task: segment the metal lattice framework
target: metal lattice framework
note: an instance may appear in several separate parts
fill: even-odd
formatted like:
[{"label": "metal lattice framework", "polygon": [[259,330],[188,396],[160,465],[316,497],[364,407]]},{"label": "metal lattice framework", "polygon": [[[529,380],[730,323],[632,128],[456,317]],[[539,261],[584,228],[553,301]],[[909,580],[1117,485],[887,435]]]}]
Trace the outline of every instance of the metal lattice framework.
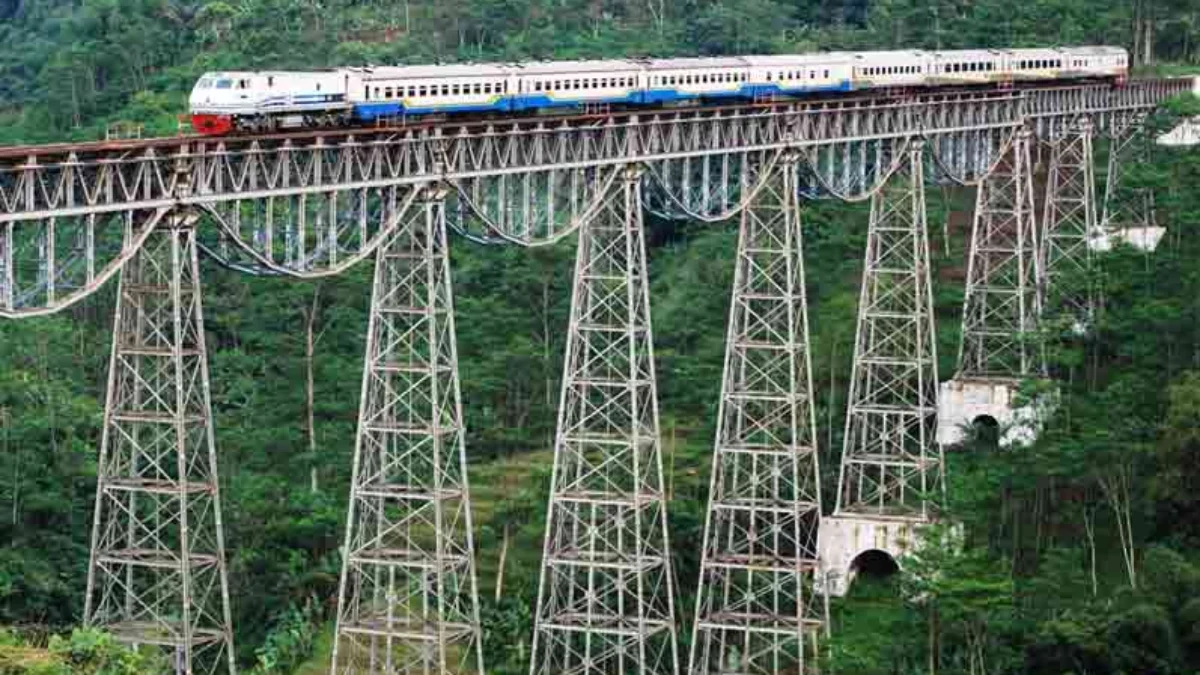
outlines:
[{"label": "metal lattice framework", "polygon": [[678,674],[673,578],[671,569],[661,454],[639,174],[632,166],[622,176],[614,194],[580,230],[544,548],[533,639],[531,675]]},{"label": "metal lattice framework", "polygon": [[[310,278],[333,275],[374,255],[378,262],[334,666],[343,672],[482,672],[449,285],[445,257],[446,229],[480,242],[537,246],[581,235],[532,673],[678,673],[648,310],[641,205],[665,216],[721,221],[749,208],[744,224],[756,237],[738,260],[767,265],[769,228],[788,216],[780,186],[801,165],[795,189],[806,195],[873,201],[875,244],[900,237],[895,193],[880,188],[900,164],[919,172],[905,145],[922,139],[937,181],[973,184],[987,175],[973,239],[962,364],[966,372],[1025,372],[1038,367],[1022,340],[1036,296],[1037,248],[1028,188],[1028,141],[1016,131],[1025,126],[1047,137],[1070,120],[1088,117],[1097,132],[1123,138],[1166,98],[1191,88],[1190,79],[1156,80],[893,97],[858,94],[800,101],[474,122],[432,122],[391,128],[330,130],[220,139],[184,137],[0,149],[0,318],[29,317],[63,310],[121,274],[86,615],[127,641],[166,645],[183,673],[234,670],[196,268],[197,251],[241,272]],[[712,605],[705,621],[732,646],[731,624],[745,627],[741,651],[710,649],[708,668],[767,667],[763,649],[798,664],[806,641],[776,607],[733,605]],[[707,570],[777,600],[803,606],[809,535],[802,527],[768,551],[801,571],[760,573],[752,556],[739,572],[713,567],[738,556],[737,540],[706,540]],[[872,464],[866,442],[844,459],[838,510],[869,504],[875,514],[896,494],[887,466],[933,490],[931,454],[914,474],[902,462],[875,461],[878,481],[846,480],[846,462],[856,471]],[[795,388],[795,480],[771,486],[801,520],[816,518],[804,472],[811,430],[805,381]],[[860,371],[897,376],[899,364],[871,361],[905,340],[907,323],[884,313],[862,320]],[[731,360],[762,367],[770,348],[730,344]],[[737,410],[739,387],[759,384],[726,379],[723,419]],[[871,274],[870,304],[893,301],[883,288],[888,269]],[[733,493],[714,494],[712,533],[737,520],[718,517]],[[745,322],[768,300],[741,286]],[[858,399],[890,390],[856,374]],[[1111,159],[1106,204],[1118,196],[1119,160]],[[803,353],[803,319],[792,319],[794,357]],[[750,489],[736,466],[722,487]],[[743,277],[738,284],[768,281],[765,267]],[[748,534],[744,549],[768,555]],[[1005,198],[1023,215],[1005,219]],[[776,632],[755,630],[783,615]],[[918,199],[918,180],[900,201]],[[877,451],[917,451],[899,443]],[[798,231],[793,269],[800,270]],[[1105,223],[1120,221],[1106,205]]]},{"label": "metal lattice framework", "polygon": [[444,206],[445,190],[426,188],[390,239],[378,249],[353,473],[332,671],[337,675],[437,675],[484,672],[459,383]]},{"label": "metal lattice framework", "polygon": [[1044,357],[1036,335],[1038,317],[1040,313],[1039,286],[1041,275],[1034,205],[1030,132],[1021,131],[996,168],[978,187],[969,257],[957,377],[1000,377],[1021,378],[1045,373]]},{"label": "metal lattice framework", "polygon": [[872,198],[853,368],[835,514],[932,519],[944,492],[942,452],[936,441],[937,389],[937,359],[924,188],[922,144],[918,142],[908,150],[903,173]]},{"label": "metal lattice framework", "polygon": [[1041,236],[1045,312],[1060,312],[1072,317],[1078,325],[1089,325],[1095,309],[1095,290],[1092,286],[1093,242],[1098,235],[1095,199],[1094,165],[1091,121],[1085,117],[1073,122],[1064,135],[1052,141]]},{"label": "metal lattice framework", "polygon": [[817,538],[820,524],[820,492],[796,166],[795,158],[784,155],[750,205],[742,211],[708,511],[688,673],[692,675],[806,673],[814,669],[817,641],[825,623],[824,604],[813,592],[813,577],[818,564]]},{"label": "metal lattice framework", "polygon": [[1152,140],[1144,130],[1144,116],[1139,116],[1110,128],[1105,190],[1100,226],[1106,232],[1123,228],[1155,227],[1154,193],[1149,189],[1127,187],[1124,180],[1125,168],[1130,163],[1144,163],[1148,161],[1153,144]]},{"label": "metal lattice framework", "polygon": [[745,203],[737,167],[763,165],[754,159],[789,148],[800,149],[825,189],[842,197],[867,194],[883,174],[873,162],[882,144],[924,135],[942,166],[959,180],[976,180],[970,173],[1021,124],[1050,127],[1066,116],[1089,115],[1099,131],[1125,128],[1168,97],[1191,87],[1187,79],[1139,80],[1124,87],[1096,84],[1005,92],[959,92],[898,99],[843,96],[814,101],[504,122],[422,124],[397,128],[342,130],[220,139],[175,138],[0,149],[0,317],[30,316],[59,310],[88,295],[118,272],[163,214],[180,206],[195,207],[203,216],[198,232],[203,250],[238,270],[310,277],[335,274],[373,254],[420,187],[442,179],[453,189],[446,202],[449,226],[474,238],[530,245],[554,241],[575,230],[603,190],[604,176],[633,161],[644,165],[665,194],[650,201],[674,205],[673,211],[710,217],[730,215]]},{"label": "metal lattice framework", "polygon": [[122,270],[116,310],[100,458],[84,620],[130,643],[163,646],[170,654],[179,674],[234,673],[234,657],[222,523],[193,217],[179,216],[156,228]]}]

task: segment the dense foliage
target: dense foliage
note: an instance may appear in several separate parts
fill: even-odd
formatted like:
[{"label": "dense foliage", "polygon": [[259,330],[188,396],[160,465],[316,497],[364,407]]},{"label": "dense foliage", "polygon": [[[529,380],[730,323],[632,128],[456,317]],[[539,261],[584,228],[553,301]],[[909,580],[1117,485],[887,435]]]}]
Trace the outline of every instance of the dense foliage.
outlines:
[{"label": "dense foliage", "polygon": [[[1053,367],[1062,384],[1063,407],[1035,446],[1015,453],[973,447],[950,456],[951,507],[964,536],[931,546],[889,582],[856,584],[851,597],[835,604],[831,658],[842,673],[1196,673],[1200,663],[1200,449],[1200,152],[1161,151],[1154,161],[1131,171],[1134,183],[1155,188],[1168,239],[1155,255],[1122,250],[1104,257],[1104,314],[1087,340],[1054,335]],[[173,133],[191,81],[204,69],[518,57],[714,53],[851,47],[1024,45],[1095,42],[1139,47],[1139,60],[1196,61],[1200,7],[1186,0],[573,0],[0,0],[0,143],[96,136],[113,120],[135,121],[154,133]],[[242,663],[260,673],[322,673],[336,583],[369,295],[369,265],[321,283],[251,278],[205,264],[205,302],[238,648]],[[570,283],[572,245],[525,251],[454,242],[454,279],[489,670],[500,675],[525,672]],[[61,316],[0,326],[0,620],[42,634],[71,629],[81,610],[112,299],[111,288]],[[684,624],[690,619],[722,355],[735,234],[729,227],[652,221],[650,235],[656,348],[674,538]],[[805,211],[805,239],[821,454],[828,495],[836,477],[866,219],[862,207],[818,201]],[[930,223],[936,230],[940,371],[949,376],[957,349],[969,192],[930,189]],[[311,366],[316,389],[310,429],[304,383]],[[29,652],[42,661],[62,660],[53,649]],[[72,672],[126,673],[79,666]],[[316,358],[305,357],[309,332]],[[68,642],[103,640],[89,633]]]}]

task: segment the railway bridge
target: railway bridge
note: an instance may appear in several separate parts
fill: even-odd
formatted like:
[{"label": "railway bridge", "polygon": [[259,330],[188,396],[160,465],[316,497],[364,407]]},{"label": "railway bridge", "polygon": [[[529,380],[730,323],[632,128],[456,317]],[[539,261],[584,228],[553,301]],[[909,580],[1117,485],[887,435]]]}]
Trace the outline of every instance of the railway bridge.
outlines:
[{"label": "railway bridge", "polygon": [[[1017,383],[1047,376],[1035,332],[1043,314],[1066,312],[1086,331],[1092,291],[1071,281],[1116,239],[1153,241],[1151,195],[1118,190],[1122,163],[1141,151],[1143,122],[1163,100],[1192,88],[1191,80],[1149,78],[1119,86],[1095,83],[889,96],[879,93],[717,107],[465,121],[218,138],[184,137],[0,149],[0,317],[18,319],[60,311],[119,277],[84,618],[132,643],[162,645],[186,673],[235,672],[198,257],[204,254],[239,272],[309,278],[334,275],[370,257],[375,266],[332,673],[484,673],[447,238],[535,247],[577,235],[577,254],[530,674],[804,673],[828,627],[825,593],[839,593],[870,556],[900,556],[938,515],[945,482],[941,446],[956,442],[962,424],[993,419],[1009,443],[1028,441],[1050,400],[1013,408]],[[668,217],[738,222],[740,232],[691,653],[681,654],[663,481],[643,219],[646,210]],[[813,195],[871,203],[847,427],[836,496],[820,495],[800,220],[802,200]],[[924,189],[929,181],[977,186],[958,371],[938,385]],[[1092,143],[1097,136],[1109,139],[1108,185],[1097,200]],[[1049,166],[1045,199],[1035,206],[1032,172],[1039,156]]]}]

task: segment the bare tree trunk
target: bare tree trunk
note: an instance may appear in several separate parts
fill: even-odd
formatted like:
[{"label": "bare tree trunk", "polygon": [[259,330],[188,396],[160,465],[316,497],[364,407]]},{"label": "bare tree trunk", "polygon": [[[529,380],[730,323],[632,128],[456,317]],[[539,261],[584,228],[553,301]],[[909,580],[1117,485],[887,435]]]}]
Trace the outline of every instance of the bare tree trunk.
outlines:
[{"label": "bare tree trunk", "polygon": [[315,494],[319,491],[319,483],[317,453],[317,443],[315,435],[315,418],[314,401],[315,397],[314,376],[315,346],[316,342],[315,325],[319,309],[320,295],[321,288],[319,283],[314,290],[312,303],[306,318],[306,352],[305,356],[306,376],[306,420],[309,452],[310,458],[310,491]]},{"label": "bare tree trunk", "polygon": [[1120,543],[1129,581],[1131,588],[1137,588],[1136,555],[1134,536],[1132,529],[1130,471],[1125,465],[1117,466],[1111,476],[1099,475],[1098,482],[1114,514],[1116,521]]},{"label": "bare tree trunk", "polygon": [[1152,65],[1154,58],[1154,51],[1153,47],[1154,37],[1154,18],[1150,15],[1151,11],[1148,9],[1143,17],[1143,24],[1144,36],[1142,44],[1143,50],[1143,63],[1146,65]]},{"label": "bare tree trunk", "polygon": [[[550,278],[547,274],[543,281],[542,290],[542,331],[543,353],[545,373],[545,381],[544,402],[546,410],[553,410],[553,370],[550,366],[551,350],[550,301]],[[552,424],[548,431],[547,443],[549,447],[553,447],[555,430]]]},{"label": "bare tree trunk", "polygon": [[672,501],[675,476],[676,440],[676,422],[673,417],[671,421],[670,443],[669,447],[670,451],[669,457],[667,501]]},{"label": "bare tree trunk", "polygon": [[1085,506],[1083,515],[1085,530],[1089,548],[1090,568],[1090,573],[1093,597],[1098,597],[1097,556],[1095,534],[1095,514],[1093,509],[1089,506]]},{"label": "bare tree trunk", "polygon": [[941,190],[942,194],[944,210],[942,222],[942,230],[944,254],[948,257],[951,254],[949,228],[950,220],[953,212],[952,203],[952,196],[949,186],[942,186]]},{"label": "bare tree trunk", "polygon": [[508,523],[504,524],[502,546],[499,558],[496,584],[494,597],[497,602],[502,598],[506,564],[510,541],[510,527]]},{"label": "bare tree trunk", "polygon": [[937,643],[938,615],[936,605],[931,602],[928,632],[927,658],[928,662],[928,671],[929,675],[937,675],[937,667],[938,663],[937,654]]},{"label": "bare tree trunk", "polygon": [[11,413],[5,408],[0,408],[0,446],[0,451],[3,455],[13,457],[14,465],[13,470],[11,523],[14,527],[19,519],[19,506],[21,459],[21,453],[10,453],[10,445],[9,441],[10,435],[9,427],[11,423]]}]

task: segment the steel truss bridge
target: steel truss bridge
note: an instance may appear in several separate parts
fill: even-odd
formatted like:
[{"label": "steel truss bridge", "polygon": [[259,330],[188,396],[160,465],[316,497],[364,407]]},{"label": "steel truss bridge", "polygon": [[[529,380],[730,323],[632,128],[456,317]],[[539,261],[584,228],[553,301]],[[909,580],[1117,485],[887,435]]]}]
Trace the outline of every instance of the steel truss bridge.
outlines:
[{"label": "steel truss bridge", "polygon": [[[808,673],[828,624],[821,596],[845,570],[821,515],[800,219],[800,201],[821,196],[872,203],[849,412],[835,513],[825,520],[922,523],[935,518],[944,478],[936,432],[938,394],[924,192],[926,181],[980,186],[971,245],[960,376],[1007,378],[1035,376],[1044,371],[1028,336],[1051,306],[1088,318],[1089,290],[1052,285],[1071,266],[1092,265],[1092,240],[1150,202],[1119,203],[1120,165],[1139,148],[1138,129],[1156,105],[1191,88],[1190,79],[895,96],[854,95],[796,102],[415,125],[214,139],[189,137],[0,149],[0,317],[23,318],[61,311],[119,277],[84,619],[130,642],[164,646],[182,673],[235,672],[198,260],[202,254],[240,272],[310,278],[334,275],[372,256],[375,270],[339,601],[333,674],[484,673],[447,242],[452,233],[482,243],[540,246],[577,234],[578,245],[530,674]],[[680,655],[661,456],[643,220],[645,210],[665,217],[718,221],[736,218],[740,229],[709,505],[690,655]],[[1096,208],[1091,142],[1096,134],[1113,139],[1103,209]],[[1033,215],[1033,158],[1049,149],[1050,180],[1040,219]]]}]

